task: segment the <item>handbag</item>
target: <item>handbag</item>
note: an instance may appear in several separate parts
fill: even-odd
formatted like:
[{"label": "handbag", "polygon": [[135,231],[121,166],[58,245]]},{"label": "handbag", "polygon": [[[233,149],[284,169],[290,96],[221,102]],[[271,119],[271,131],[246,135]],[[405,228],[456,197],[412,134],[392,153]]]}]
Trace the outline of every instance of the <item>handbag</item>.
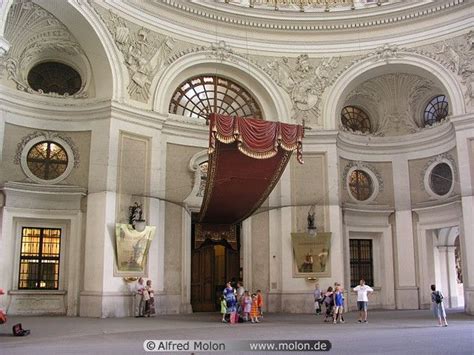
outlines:
[{"label": "handbag", "polygon": [[147,301],[150,299],[150,295],[148,291],[146,290],[144,290],[143,293],[143,298],[146,302]]}]

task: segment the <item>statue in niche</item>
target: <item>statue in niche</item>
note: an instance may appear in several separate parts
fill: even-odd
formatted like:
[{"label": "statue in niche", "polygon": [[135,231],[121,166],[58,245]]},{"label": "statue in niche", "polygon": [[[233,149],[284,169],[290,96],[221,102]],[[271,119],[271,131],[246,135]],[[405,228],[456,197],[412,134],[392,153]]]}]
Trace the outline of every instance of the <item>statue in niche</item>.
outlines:
[{"label": "statue in niche", "polygon": [[139,221],[143,221],[142,216],[142,206],[137,202],[136,201],[134,205],[129,207],[129,224],[133,225],[137,222]]}]

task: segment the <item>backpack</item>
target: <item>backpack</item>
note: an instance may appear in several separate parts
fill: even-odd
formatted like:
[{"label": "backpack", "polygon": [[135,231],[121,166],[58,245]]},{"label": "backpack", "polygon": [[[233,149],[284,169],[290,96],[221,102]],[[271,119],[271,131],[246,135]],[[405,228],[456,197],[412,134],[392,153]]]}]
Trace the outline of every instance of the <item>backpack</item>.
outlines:
[{"label": "backpack", "polygon": [[435,302],[438,304],[442,303],[443,297],[439,291],[438,291],[434,293],[435,297]]}]

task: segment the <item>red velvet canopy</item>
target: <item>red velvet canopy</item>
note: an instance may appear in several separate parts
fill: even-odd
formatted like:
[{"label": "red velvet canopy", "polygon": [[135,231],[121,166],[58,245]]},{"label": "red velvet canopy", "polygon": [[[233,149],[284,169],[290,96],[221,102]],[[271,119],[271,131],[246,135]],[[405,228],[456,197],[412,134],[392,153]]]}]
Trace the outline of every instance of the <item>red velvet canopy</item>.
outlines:
[{"label": "red velvet canopy", "polygon": [[302,126],[247,118],[234,117],[212,114],[210,118],[208,177],[203,202],[199,216],[199,221],[207,230],[217,232],[225,230],[225,226],[236,224],[250,216],[265,200],[276,185],[290,158],[292,152],[296,149],[298,162],[302,163],[302,140],[304,131]]}]

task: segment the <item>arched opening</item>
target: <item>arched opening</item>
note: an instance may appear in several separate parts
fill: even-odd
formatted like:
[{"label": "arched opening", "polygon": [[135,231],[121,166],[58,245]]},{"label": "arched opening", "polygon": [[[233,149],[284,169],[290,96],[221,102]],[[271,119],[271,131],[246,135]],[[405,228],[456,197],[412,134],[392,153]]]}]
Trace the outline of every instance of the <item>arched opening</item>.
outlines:
[{"label": "arched opening", "polygon": [[193,214],[192,218],[191,239],[191,304],[194,312],[207,312],[219,310],[220,304],[220,298],[227,282],[230,281],[235,285],[236,282],[242,279],[240,263],[240,234],[241,226],[237,224],[233,236],[202,235],[196,223],[197,218],[197,214]]}]

